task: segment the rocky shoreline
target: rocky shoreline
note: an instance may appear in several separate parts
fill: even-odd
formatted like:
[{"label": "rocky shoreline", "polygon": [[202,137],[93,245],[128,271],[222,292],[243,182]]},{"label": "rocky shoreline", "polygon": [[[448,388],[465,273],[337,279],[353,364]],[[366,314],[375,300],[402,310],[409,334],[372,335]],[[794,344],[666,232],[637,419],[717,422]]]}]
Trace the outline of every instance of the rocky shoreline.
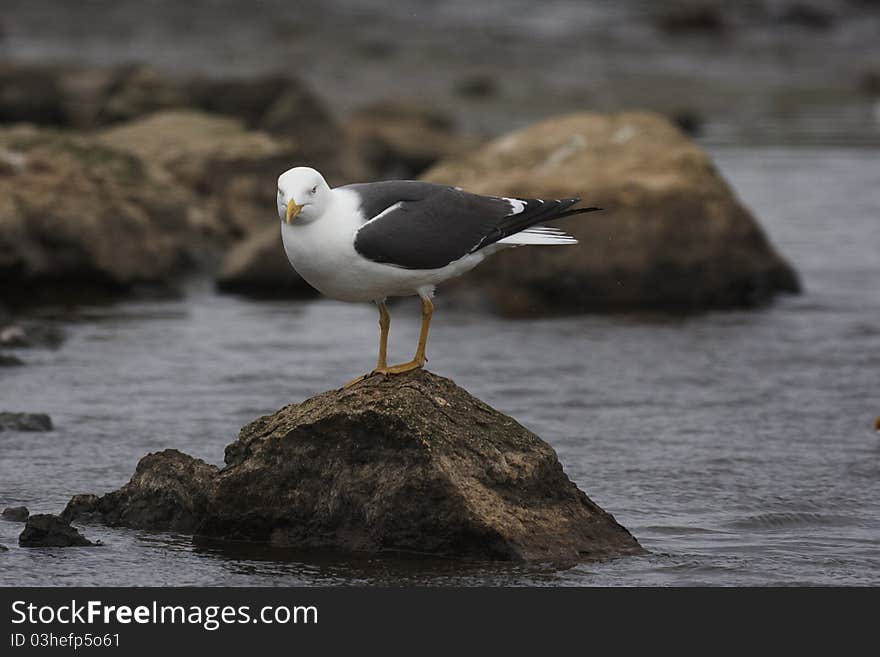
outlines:
[{"label": "rocky shoreline", "polygon": [[226,448],[224,467],[220,469],[173,449],[148,455],[141,460],[129,484],[104,496],[76,495],[61,515],[66,521],[87,518],[118,526],[192,533],[198,537],[259,543],[278,547],[340,550],[372,553],[405,552],[456,558],[571,563],[645,553],[633,536],[575,486],[564,473],[553,449],[518,423],[475,398],[449,380],[421,370],[396,377],[371,377],[349,389],[330,391],[258,419],[243,428],[237,440]]}]

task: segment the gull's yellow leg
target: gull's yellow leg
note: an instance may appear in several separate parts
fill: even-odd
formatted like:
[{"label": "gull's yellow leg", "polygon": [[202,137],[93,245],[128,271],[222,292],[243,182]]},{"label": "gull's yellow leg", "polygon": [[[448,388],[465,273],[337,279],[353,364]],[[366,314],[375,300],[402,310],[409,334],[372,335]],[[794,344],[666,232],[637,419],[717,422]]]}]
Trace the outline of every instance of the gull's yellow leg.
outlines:
[{"label": "gull's yellow leg", "polygon": [[392,366],[378,367],[374,373],[387,374],[398,374],[424,367],[427,360],[426,353],[426,347],[428,336],[429,328],[433,312],[433,304],[428,296],[421,296],[422,308],[422,322],[419,340],[416,352],[413,359],[408,362]]},{"label": "gull's yellow leg", "polygon": [[378,360],[377,365],[377,369],[383,368],[387,367],[387,344],[391,318],[384,300],[377,303],[380,315],[379,326],[380,324],[380,339]]},{"label": "gull's yellow leg", "polygon": [[[377,368],[374,372],[387,367],[387,344],[391,318],[384,299],[381,301],[377,301],[376,304],[378,308],[380,317],[379,321],[380,331],[379,353],[377,364]],[[370,376],[371,373],[360,376],[346,383],[343,388],[348,388]]]}]

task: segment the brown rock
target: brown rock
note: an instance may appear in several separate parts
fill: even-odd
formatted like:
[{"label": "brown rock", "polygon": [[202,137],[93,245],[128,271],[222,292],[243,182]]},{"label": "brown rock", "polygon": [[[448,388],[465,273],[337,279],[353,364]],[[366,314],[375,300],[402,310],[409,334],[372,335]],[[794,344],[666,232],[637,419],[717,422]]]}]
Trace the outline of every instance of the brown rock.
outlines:
[{"label": "brown rock", "polygon": [[92,495],[75,495],[62,513],[62,518],[73,519],[86,514],[98,514],[106,524],[149,529],[184,531],[192,531],[204,513],[213,480],[217,472],[216,467],[173,449],[150,454],[141,459],[131,480],[120,489],[98,498]]},{"label": "brown rock", "polygon": [[192,110],[171,110],[153,114],[145,118],[105,130],[99,136],[100,143],[134,157],[157,179],[182,185],[197,194],[199,220],[204,231],[223,241],[236,239],[275,220],[277,216],[275,185],[276,177],[298,160],[299,151],[293,141],[246,129],[240,120],[215,116]]},{"label": "brown rock", "polygon": [[327,105],[313,93],[303,81],[290,76],[269,76],[253,79],[203,79],[190,83],[193,105],[207,111],[238,117],[247,127],[293,141],[298,147],[297,159],[289,162],[285,169],[297,165],[308,165],[320,170],[332,185],[363,179],[367,174],[366,169]]},{"label": "brown rock", "polygon": [[446,157],[461,154],[477,145],[477,141],[457,134],[451,118],[426,106],[413,103],[386,101],[365,107],[354,113],[347,126],[350,134],[363,158],[375,173],[375,177],[387,179],[416,177],[436,162]]},{"label": "brown rock", "polygon": [[487,406],[450,381],[422,370],[394,377],[372,377],[347,390],[330,391],[258,419],[242,428],[238,440],[227,447],[222,471],[171,449],[142,459],[132,480],[118,491],[101,497],[76,496],[64,511],[65,519],[95,513],[108,523],[148,529],[194,530],[201,537],[262,542],[277,546],[368,551],[405,551],[438,556],[487,559],[574,562],[645,553],[630,533],[596,505],[567,478],[552,448],[512,419]]},{"label": "brown rock", "polygon": [[310,297],[318,295],[315,289],[303,280],[291,266],[284,252],[278,222],[271,225],[247,238],[232,248],[225,257],[221,271],[217,279],[217,287],[222,291],[260,298],[287,297]]},{"label": "brown rock", "polygon": [[25,527],[19,537],[19,545],[23,547],[57,547],[90,546],[97,545],[81,535],[77,529],[73,527],[64,519],[54,515],[46,514],[31,515],[27,520]]},{"label": "brown rock", "polygon": [[427,172],[422,179],[459,186],[477,193],[554,198],[577,196],[606,210],[554,223],[577,237],[581,244],[571,247],[530,247],[503,252],[488,260],[450,290],[451,296],[476,298],[501,314],[517,316],[594,311],[660,310],[683,311],[756,306],[783,292],[799,291],[796,273],[775,251],[761,228],[723,180],[706,154],[667,120],[655,114],[632,112],[609,115],[584,113],[558,117],[510,134],[468,155],[443,162]]},{"label": "brown rock", "polygon": [[330,547],[369,551],[400,550],[427,554],[509,560],[583,561],[644,552],[634,538],[568,480],[552,448],[522,426],[468,394],[451,381],[421,370],[401,376],[370,378],[348,390],[331,391],[259,419],[243,428],[237,441],[226,449],[226,468],[219,473],[200,534],[217,537],[263,541],[279,546]]},{"label": "brown rock", "polygon": [[172,183],[155,179],[136,157],[87,138],[43,129],[22,127],[0,130],[0,147],[23,157],[23,167],[9,175],[0,175],[0,273],[2,298],[11,301],[34,301],[44,297],[69,301],[72,292],[121,291],[139,283],[166,283],[188,263],[187,241],[191,241],[192,229],[188,209],[189,195]]},{"label": "brown rock", "polygon": [[0,64],[0,123],[14,123],[19,122],[87,130],[113,123],[132,119],[158,110],[188,105],[186,82],[164,76],[146,65],[125,65],[114,67],[89,67],[60,65]]}]

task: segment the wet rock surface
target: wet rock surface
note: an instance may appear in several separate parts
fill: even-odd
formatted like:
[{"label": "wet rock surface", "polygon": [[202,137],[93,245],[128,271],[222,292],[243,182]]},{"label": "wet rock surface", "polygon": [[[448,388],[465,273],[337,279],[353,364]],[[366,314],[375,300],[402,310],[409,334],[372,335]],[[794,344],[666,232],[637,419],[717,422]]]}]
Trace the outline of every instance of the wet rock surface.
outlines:
[{"label": "wet rock surface", "polygon": [[553,223],[579,239],[578,246],[546,248],[536,247],[506,251],[488,260],[451,287],[472,302],[474,297],[500,314],[515,316],[601,311],[655,310],[681,312],[758,306],[781,293],[796,293],[800,288],[797,274],[775,250],[755,218],[737,199],[705,152],[660,114],[632,112],[616,114],[574,114],[551,119],[505,136],[466,156],[450,159],[429,170],[422,179],[459,186],[478,193],[556,198],[577,196],[605,210]]},{"label": "wet rock surface", "polygon": [[70,520],[89,515],[97,516],[106,524],[148,529],[192,531],[204,515],[213,480],[217,472],[217,468],[173,449],[168,449],[160,452],[150,454],[141,459],[131,480],[120,489],[100,497],[93,495],[78,495],[73,497],[61,515]]},{"label": "wet rock surface", "polygon": [[176,528],[216,539],[251,541],[284,547],[338,549],[370,552],[399,551],[464,558],[573,562],[644,553],[633,536],[575,486],[564,473],[553,449],[518,423],[475,398],[449,380],[421,370],[397,377],[371,377],[347,390],[330,391],[258,419],[243,428],[237,441],[227,447],[222,471],[171,449],[143,458],[130,484],[101,498],[74,498],[68,508],[79,506],[78,513],[64,512],[67,518],[91,511],[112,524],[158,529]]},{"label": "wet rock surface", "polygon": [[47,432],[53,430],[53,425],[51,419],[48,414],[42,413],[0,412],[0,432],[5,430],[14,431],[43,432]]},{"label": "wet rock surface", "polygon": [[17,507],[6,507],[0,516],[4,520],[15,522],[22,522],[26,521],[30,514],[26,506],[19,506]]},{"label": "wet rock surface", "polygon": [[49,514],[37,514],[29,517],[24,529],[19,537],[19,545],[23,547],[61,547],[92,546],[97,545],[80,534],[78,530],[70,525],[68,521],[58,516]]}]

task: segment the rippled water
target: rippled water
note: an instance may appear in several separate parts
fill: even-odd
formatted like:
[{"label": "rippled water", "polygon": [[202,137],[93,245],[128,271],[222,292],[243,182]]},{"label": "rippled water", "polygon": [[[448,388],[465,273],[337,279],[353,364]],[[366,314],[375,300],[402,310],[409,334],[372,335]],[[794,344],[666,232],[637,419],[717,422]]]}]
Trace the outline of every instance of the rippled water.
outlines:
[{"label": "rippled water", "polygon": [[[880,172],[876,150],[723,150],[713,152],[723,171],[803,276],[807,292],[759,312],[734,312],[679,319],[628,316],[509,321],[441,309],[432,328],[431,367],[525,424],[554,446],[570,478],[635,534],[651,555],[559,570],[549,566],[464,564],[452,561],[316,558],[263,549],[194,548],[187,536],[82,525],[86,535],[107,545],[89,549],[23,549],[15,543],[21,524],[1,522],[0,584],[278,585],[352,583],[571,584],[880,584],[880,438],[870,427],[880,408]],[[134,303],[80,311],[61,350],[20,352],[28,367],[0,369],[0,410],[48,411],[58,427],[49,434],[0,433],[0,505],[26,504],[34,512],[59,512],[72,493],[110,491],[128,480],[138,459],[148,452],[172,446],[217,464],[241,425],[256,416],[337,385],[372,365],[377,322],[372,307],[328,302],[254,302],[215,295],[205,283],[195,283],[183,300]],[[396,356],[407,357],[418,335],[415,302],[396,308],[391,341]]]}]

